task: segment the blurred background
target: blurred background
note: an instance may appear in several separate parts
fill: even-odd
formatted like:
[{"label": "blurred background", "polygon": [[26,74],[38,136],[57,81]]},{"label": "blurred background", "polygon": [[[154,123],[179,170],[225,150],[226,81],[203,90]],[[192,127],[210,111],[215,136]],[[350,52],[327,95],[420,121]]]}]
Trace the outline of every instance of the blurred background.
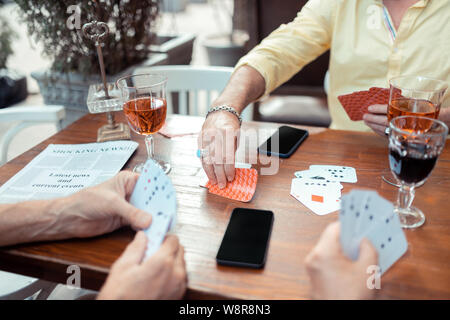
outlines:
[{"label": "blurred background", "polygon": [[[101,82],[95,45],[82,36],[81,28],[83,24],[95,20],[107,22],[111,31],[103,46],[105,65],[108,81],[114,82],[118,77],[157,66],[189,65],[193,68],[201,66],[211,75],[220,71],[226,75],[226,81],[218,84],[216,96],[224,86],[238,60],[281,24],[291,21],[307,0],[82,0],[0,0],[0,165],[29,149],[89,112],[87,102],[89,84]],[[330,122],[324,86],[329,56],[325,53],[265,99],[247,111],[246,120],[279,122],[317,126],[328,126]],[[0,298],[22,288],[36,287],[33,292],[25,291],[15,297],[32,299],[75,298],[87,293],[64,289],[65,286],[48,283],[36,283],[37,279],[0,272]],[[213,97],[193,108],[192,96],[188,93],[188,109],[183,111],[189,115],[204,116]],[[176,114],[183,110],[175,102],[171,109]],[[61,106],[58,110],[47,108],[52,105]],[[212,66],[228,67],[220,70]]]},{"label": "blurred background", "polygon": [[[73,16],[78,12],[69,7],[74,4],[80,6],[80,21],[81,25],[99,16],[114,23],[124,18],[114,14],[117,10],[131,17],[124,25],[125,29],[115,34],[123,37],[125,33],[133,39],[136,48],[142,43],[149,49],[144,60],[142,56],[133,56],[133,52],[141,52],[129,45],[126,49],[128,56],[124,57],[116,54],[123,51],[120,46],[122,40],[103,48],[107,72],[113,80],[134,66],[172,65],[217,66],[233,67],[240,57],[246,53],[281,24],[291,21],[307,1],[297,0],[179,0],[138,0],[125,2],[120,0],[112,1],[56,1],[34,0],[24,1],[0,0],[0,66],[1,70],[0,107],[19,106],[38,106],[48,104],[64,105],[66,112],[63,127],[88,112],[85,103],[86,97],[79,93],[79,83],[78,76],[93,77],[89,82],[99,82],[97,56],[93,46],[80,50],[80,30],[67,28],[68,23],[77,24]],[[260,104],[256,104],[250,119],[261,121],[271,121],[320,126],[328,126],[330,122],[323,85],[325,73],[328,67],[328,52],[302,71]],[[22,130],[15,135],[7,150],[7,159],[10,160],[56,132],[55,124],[39,124]],[[0,139],[13,124],[0,120]],[[144,9],[151,13],[137,21],[130,21]],[[4,85],[5,77],[16,82],[14,89]],[[78,91],[75,95],[66,88],[75,87]],[[207,111],[204,105],[199,115]],[[138,35],[134,29],[141,29]],[[92,74],[86,74],[86,69]]]}]

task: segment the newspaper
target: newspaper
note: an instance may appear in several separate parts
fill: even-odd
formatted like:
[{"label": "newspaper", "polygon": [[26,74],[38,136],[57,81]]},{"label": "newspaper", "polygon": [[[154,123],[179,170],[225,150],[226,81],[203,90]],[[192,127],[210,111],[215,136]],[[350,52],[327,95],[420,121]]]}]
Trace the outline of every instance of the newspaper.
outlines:
[{"label": "newspaper", "polygon": [[18,173],[0,187],[0,203],[14,203],[28,200],[49,199],[69,195],[86,187],[98,184],[116,175],[128,160],[138,146],[138,143],[131,141],[112,141],[110,142],[70,145],[66,144],[62,145],[51,144]]}]

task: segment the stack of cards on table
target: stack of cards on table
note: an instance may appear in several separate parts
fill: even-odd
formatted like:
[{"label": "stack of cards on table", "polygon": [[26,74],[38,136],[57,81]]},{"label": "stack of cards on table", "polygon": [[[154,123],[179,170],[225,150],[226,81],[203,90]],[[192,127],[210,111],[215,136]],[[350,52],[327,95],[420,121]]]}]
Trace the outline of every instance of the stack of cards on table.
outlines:
[{"label": "stack of cards on table", "polygon": [[350,259],[354,260],[358,259],[360,243],[363,238],[367,238],[372,244],[378,252],[378,263],[382,274],[391,266],[407,251],[408,245],[399,220],[398,215],[394,213],[392,204],[373,191],[352,190],[351,192],[342,197],[339,219],[341,224],[340,240],[343,251]]},{"label": "stack of cards on table", "polygon": [[207,177],[203,179],[205,180],[199,186],[207,188],[210,193],[230,199],[239,201],[244,202],[250,202],[255,192],[258,178],[258,174],[256,170],[252,168],[250,164],[242,163],[236,163],[235,177],[232,182],[228,182],[226,187],[222,189],[219,188],[218,184],[213,184],[209,181]]},{"label": "stack of cards on table", "polygon": [[290,194],[308,208],[318,215],[324,215],[339,210],[340,206],[341,191],[343,188],[341,182],[348,183],[356,183],[357,179],[356,170],[351,167],[323,165],[311,165],[309,170],[299,171],[295,172],[295,177],[292,181]]},{"label": "stack of cards on table", "polygon": [[152,160],[148,160],[145,165],[143,170],[136,184],[130,199],[130,203],[136,207],[147,212],[152,215],[152,221],[150,227],[145,232],[148,238],[146,257],[147,258],[154,254],[160,247],[167,233],[176,223],[176,212],[177,208],[176,193],[171,181],[158,164]]}]

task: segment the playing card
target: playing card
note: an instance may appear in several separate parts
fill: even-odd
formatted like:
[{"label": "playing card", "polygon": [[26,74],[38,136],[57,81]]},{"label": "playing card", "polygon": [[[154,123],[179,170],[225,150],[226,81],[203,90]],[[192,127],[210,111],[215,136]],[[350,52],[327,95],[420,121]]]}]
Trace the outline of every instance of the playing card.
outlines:
[{"label": "playing card", "polygon": [[361,209],[364,205],[366,197],[363,190],[354,190],[347,195],[348,196],[343,197],[342,202],[340,218],[342,228],[341,237],[341,242],[343,249],[347,256],[354,260],[358,257],[359,251],[359,245],[361,240],[358,236],[357,231],[357,226],[361,217]]},{"label": "playing card", "polygon": [[[382,274],[388,270],[407,250],[408,245],[398,217],[393,211],[393,205],[388,201],[379,196],[376,192],[370,191],[360,191],[354,190],[342,198],[342,207],[339,218],[341,223],[341,243],[344,253],[351,259],[356,260],[359,254],[359,249],[360,243],[363,238],[367,238],[378,252],[378,263],[381,269]],[[356,199],[360,199],[358,204]],[[349,208],[353,204],[353,209]]]},{"label": "playing card", "polygon": [[367,91],[352,92],[354,93],[338,96],[338,99],[346,112],[350,119],[354,121],[359,121],[363,119],[363,115],[367,112],[367,107],[366,103],[368,96],[369,92]]},{"label": "playing card", "polygon": [[307,179],[320,180],[330,182],[335,182],[335,180],[331,178],[331,174],[316,171],[312,170],[304,170],[302,171],[298,171],[294,173],[295,177],[298,178],[303,179]]},{"label": "playing card", "polygon": [[309,169],[322,174],[330,177],[330,178],[340,182],[355,183],[357,182],[357,177],[355,168],[343,166],[325,165],[311,165]]},{"label": "playing card", "polygon": [[213,185],[208,181],[205,186],[208,188],[209,192],[223,197],[244,202],[249,202],[252,198],[255,193],[258,175],[257,171],[255,169],[235,168],[235,177],[232,182],[228,182],[226,187],[224,189],[220,189],[218,185]]},{"label": "playing card", "polygon": [[[373,87],[366,91],[359,91],[344,95],[338,96],[338,99],[346,112],[350,119],[354,121],[358,121],[363,120],[363,115],[368,112],[368,107],[372,105],[378,104],[382,104],[387,105],[389,102],[390,89],[377,87]],[[401,90],[395,88],[393,92],[395,98],[401,97]]]},{"label": "playing card", "polygon": [[340,183],[334,182],[328,182],[311,179],[303,179],[297,178],[292,180],[290,194],[308,208],[318,215],[324,215],[338,210],[340,206],[341,187]]},{"label": "playing card", "polygon": [[145,232],[148,238],[148,242],[146,254],[146,259],[154,254],[159,248],[169,229],[175,225],[176,221],[176,213],[177,207],[175,190],[169,178],[158,164],[152,160],[148,160],[145,165],[143,170],[136,184],[130,199],[130,203],[136,207],[147,212],[152,215],[152,222],[149,228]]},{"label": "playing card", "polygon": [[162,128],[157,132],[167,138],[172,138],[190,135],[194,135],[200,133],[201,129],[204,119],[200,118],[191,117],[188,122],[185,118],[175,116],[171,116],[173,117],[168,118]]}]

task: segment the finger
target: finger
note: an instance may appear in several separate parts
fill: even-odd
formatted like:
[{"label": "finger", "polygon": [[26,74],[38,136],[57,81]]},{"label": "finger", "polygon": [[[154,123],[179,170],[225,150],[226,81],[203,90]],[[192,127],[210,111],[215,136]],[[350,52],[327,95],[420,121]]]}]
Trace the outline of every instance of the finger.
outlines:
[{"label": "finger", "polygon": [[227,178],[225,172],[224,165],[222,164],[215,164],[214,167],[215,176],[217,177],[217,181],[220,189],[222,189],[226,187],[227,182]]},{"label": "finger", "polygon": [[225,161],[224,170],[228,181],[230,182],[234,180],[235,174],[235,164],[236,142],[236,133],[238,133],[234,130],[227,130],[226,134],[227,134],[225,149]]},{"label": "finger", "polygon": [[369,123],[365,122],[367,126],[369,126],[373,131],[381,136],[386,136],[385,132],[386,126],[379,125],[371,123]]},{"label": "finger", "polygon": [[177,237],[173,235],[168,235],[165,239],[161,246],[158,250],[153,256],[145,262],[151,265],[155,261],[165,262],[167,259],[171,260],[175,259],[176,256],[179,250],[180,245]]},{"label": "finger", "polygon": [[313,251],[317,253],[324,254],[333,252],[334,253],[339,250],[340,243],[339,239],[340,231],[340,222],[335,222],[327,226],[327,227],[321,235],[320,238]]},{"label": "finger", "polygon": [[152,219],[151,215],[148,213],[135,207],[128,202],[124,199],[117,199],[117,200],[113,207],[117,215],[121,217],[125,220],[127,224],[129,224],[134,228],[138,230],[141,229],[145,229],[149,227],[151,223]]},{"label": "finger", "polygon": [[368,111],[372,113],[379,114],[387,114],[388,109],[388,105],[386,104],[376,104],[368,107]]},{"label": "finger", "polygon": [[359,261],[367,267],[369,265],[377,265],[378,263],[378,254],[376,250],[368,239],[365,238],[361,241],[360,246],[360,251],[358,261]]},{"label": "finger", "polygon": [[234,180],[235,176],[235,165],[233,161],[233,164],[225,164],[224,168],[226,177],[227,177],[228,182],[230,182]]},{"label": "finger", "polygon": [[186,268],[184,256],[184,250],[183,246],[180,245],[180,247],[177,253],[177,255],[175,259],[174,272],[178,274],[183,276],[183,279],[185,283],[187,281],[186,272]]},{"label": "finger", "polygon": [[130,265],[137,264],[141,263],[141,262],[144,257],[147,246],[147,237],[143,231],[139,231],[136,235],[133,241],[127,246],[125,250],[119,258],[115,264]]},{"label": "finger", "polygon": [[202,166],[209,180],[213,185],[217,184],[217,179],[214,170],[214,166],[210,163],[206,163],[202,158]]},{"label": "finger", "polygon": [[114,177],[115,187],[118,192],[122,195],[126,197],[128,197],[133,191],[137,181],[139,177],[139,174],[128,171],[125,170],[120,172]]},{"label": "finger", "polygon": [[363,120],[367,123],[371,123],[379,125],[384,126],[386,127],[388,124],[387,117],[385,116],[375,115],[367,113],[365,115],[364,113]]}]

